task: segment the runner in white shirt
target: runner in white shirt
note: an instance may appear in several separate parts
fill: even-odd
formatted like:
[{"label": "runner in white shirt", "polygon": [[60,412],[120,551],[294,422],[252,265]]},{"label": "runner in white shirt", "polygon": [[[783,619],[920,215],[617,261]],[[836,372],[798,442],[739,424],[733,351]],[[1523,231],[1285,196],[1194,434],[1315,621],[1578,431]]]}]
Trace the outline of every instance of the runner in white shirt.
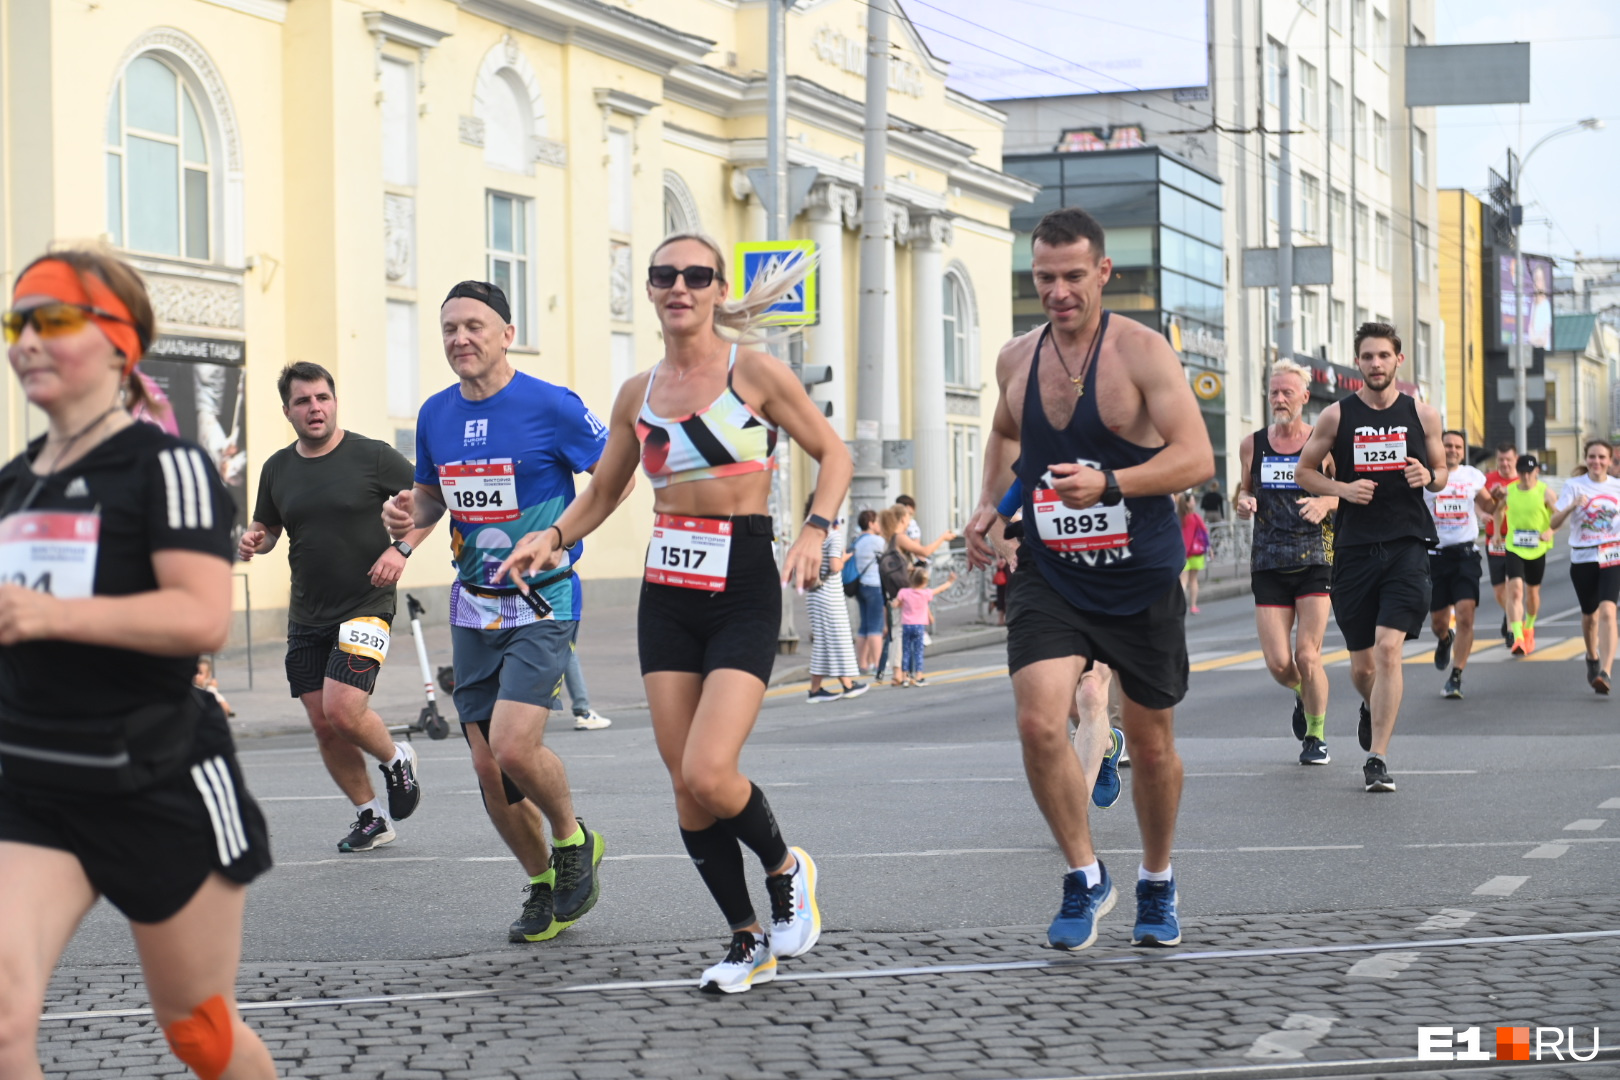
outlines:
[{"label": "runner in white shirt", "polygon": [[1550,522],[1554,531],[1570,518],[1570,577],[1581,606],[1587,680],[1597,693],[1606,695],[1610,692],[1612,666],[1616,650],[1616,603],[1620,596],[1620,481],[1608,474],[1613,466],[1613,447],[1608,441],[1593,439],[1585,445],[1585,472],[1565,482]]},{"label": "runner in white shirt", "polygon": [[1448,472],[1447,486],[1438,493],[1424,490],[1424,499],[1435,522],[1438,544],[1429,554],[1431,626],[1438,640],[1434,655],[1436,669],[1452,668],[1443,689],[1445,698],[1462,699],[1462,676],[1472,649],[1482,563],[1477,543],[1480,530],[1479,510],[1490,514],[1495,502],[1485,491],[1488,479],[1478,469],[1466,464],[1466,437],[1458,430],[1446,430],[1442,436]]}]

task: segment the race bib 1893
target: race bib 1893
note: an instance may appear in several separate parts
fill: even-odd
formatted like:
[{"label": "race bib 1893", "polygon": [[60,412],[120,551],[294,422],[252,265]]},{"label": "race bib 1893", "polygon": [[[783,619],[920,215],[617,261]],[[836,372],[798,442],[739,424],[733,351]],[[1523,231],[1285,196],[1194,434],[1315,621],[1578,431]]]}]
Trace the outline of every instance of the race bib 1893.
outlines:
[{"label": "race bib 1893", "polygon": [[1049,549],[1066,552],[1091,551],[1126,547],[1129,541],[1127,511],[1123,503],[1113,506],[1094,505],[1080,511],[1064,506],[1057,492],[1047,487],[1035,491],[1032,498],[1038,537]]}]

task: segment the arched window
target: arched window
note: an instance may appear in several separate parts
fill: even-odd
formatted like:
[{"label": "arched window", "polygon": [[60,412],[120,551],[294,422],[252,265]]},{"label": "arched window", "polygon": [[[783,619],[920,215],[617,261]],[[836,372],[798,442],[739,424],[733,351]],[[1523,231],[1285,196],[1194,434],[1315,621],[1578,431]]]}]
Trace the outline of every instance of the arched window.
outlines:
[{"label": "arched window", "polygon": [[212,259],[213,185],[214,162],[204,113],[191,86],[174,65],[148,53],[131,61],[113,92],[106,120],[107,222],[114,244],[128,250],[205,261]]},{"label": "arched window", "polygon": [[533,117],[528,91],[511,67],[499,69],[489,81],[489,92],[485,103],[485,161],[487,165],[508,171],[526,173],[531,170],[530,138],[533,130]]},{"label": "arched window", "polygon": [[975,323],[972,299],[962,273],[954,267],[943,276],[944,370],[946,384],[957,386],[974,386],[973,342]]},{"label": "arched window", "polygon": [[701,232],[702,228],[695,201],[688,186],[679,174],[671,170],[665,170],[663,180],[663,223],[665,236],[681,233]]}]

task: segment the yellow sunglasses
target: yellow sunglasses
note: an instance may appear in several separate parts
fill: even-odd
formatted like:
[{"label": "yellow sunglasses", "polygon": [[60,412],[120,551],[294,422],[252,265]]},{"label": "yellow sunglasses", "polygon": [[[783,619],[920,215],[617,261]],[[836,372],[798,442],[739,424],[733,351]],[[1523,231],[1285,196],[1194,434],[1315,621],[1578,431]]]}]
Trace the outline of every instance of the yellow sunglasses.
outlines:
[{"label": "yellow sunglasses", "polygon": [[32,325],[39,336],[46,339],[73,334],[83,329],[92,317],[109,318],[127,325],[134,325],[128,320],[96,308],[62,302],[40,305],[25,311],[9,310],[0,315],[0,327],[8,344],[15,344],[26,326]]}]

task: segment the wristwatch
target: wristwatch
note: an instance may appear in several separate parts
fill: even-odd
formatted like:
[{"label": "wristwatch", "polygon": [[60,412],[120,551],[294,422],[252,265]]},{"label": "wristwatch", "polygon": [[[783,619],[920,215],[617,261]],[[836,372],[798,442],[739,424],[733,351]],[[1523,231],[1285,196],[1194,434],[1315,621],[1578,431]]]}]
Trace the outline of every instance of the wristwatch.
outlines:
[{"label": "wristwatch", "polygon": [[413,546],[406,541],[402,539],[391,542],[390,546],[401,553],[404,557],[409,558],[412,554],[414,550]]},{"label": "wristwatch", "polygon": [[1099,501],[1103,506],[1117,506],[1124,498],[1112,470],[1104,470],[1103,474],[1105,486]]},{"label": "wristwatch", "polygon": [[832,523],[824,517],[812,513],[806,517],[805,522],[806,526],[817,528],[830,535]]}]

